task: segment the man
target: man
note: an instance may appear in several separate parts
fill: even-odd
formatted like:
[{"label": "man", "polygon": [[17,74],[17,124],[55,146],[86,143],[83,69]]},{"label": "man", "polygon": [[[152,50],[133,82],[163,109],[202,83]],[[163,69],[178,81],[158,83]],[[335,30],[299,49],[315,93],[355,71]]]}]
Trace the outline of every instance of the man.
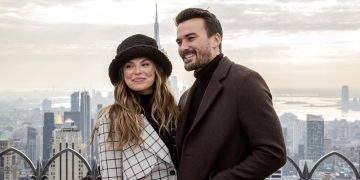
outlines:
[{"label": "man", "polygon": [[195,8],[188,8],[179,13],[176,18],[178,52],[183,60],[185,69],[189,71],[194,70],[195,82],[188,92],[181,96],[180,107],[182,111],[180,116],[176,140],[179,161],[178,170],[178,180],[201,180],[205,179],[220,180],[237,180],[264,179],[284,165],[286,161],[285,147],[280,124],[273,107],[271,94],[265,82],[258,73],[243,66],[234,63],[221,53],[222,30],[220,22],[215,15],[206,10]]}]

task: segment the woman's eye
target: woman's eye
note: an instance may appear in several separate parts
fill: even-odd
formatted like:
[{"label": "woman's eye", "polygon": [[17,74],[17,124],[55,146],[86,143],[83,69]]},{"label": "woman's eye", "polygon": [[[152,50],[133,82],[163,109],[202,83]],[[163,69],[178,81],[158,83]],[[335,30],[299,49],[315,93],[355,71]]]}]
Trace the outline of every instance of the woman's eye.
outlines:
[{"label": "woman's eye", "polygon": [[126,65],[125,66],[126,70],[127,69],[132,67],[132,65],[128,64]]}]

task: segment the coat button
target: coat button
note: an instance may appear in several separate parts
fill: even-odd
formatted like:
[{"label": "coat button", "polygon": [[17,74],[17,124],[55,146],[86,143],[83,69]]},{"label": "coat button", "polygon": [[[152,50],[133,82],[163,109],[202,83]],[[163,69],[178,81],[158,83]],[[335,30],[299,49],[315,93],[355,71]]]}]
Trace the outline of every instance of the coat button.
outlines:
[{"label": "coat button", "polygon": [[176,174],[175,170],[171,170],[170,173],[170,175],[175,175]]}]

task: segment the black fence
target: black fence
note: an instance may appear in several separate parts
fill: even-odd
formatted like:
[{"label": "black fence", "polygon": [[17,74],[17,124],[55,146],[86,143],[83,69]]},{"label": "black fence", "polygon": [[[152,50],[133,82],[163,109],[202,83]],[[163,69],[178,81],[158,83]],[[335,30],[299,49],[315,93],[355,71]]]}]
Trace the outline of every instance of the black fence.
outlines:
[{"label": "black fence", "polygon": [[81,162],[83,162],[88,171],[87,175],[81,180],[100,180],[101,178],[98,171],[96,162],[94,163],[92,167],[90,165],[86,159],[79,153],[71,148],[67,148],[59,152],[49,159],[47,163],[43,166],[40,160],[38,160],[36,166],[34,164],[24,153],[17,149],[13,147],[10,148],[5,150],[1,152],[0,153],[0,158],[2,158],[5,154],[13,152],[22,157],[30,167],[32,172],[29,176],[30,179],[37,180],[45,180],[49,179],[47,172],[51,164],[52,163],[59,157],[63,154],[66,153],[71,153],[73,154],[80,159]]},{"label": "black fence", "polygon": [[[86,176],[82,180],[100,180],[101,178],[98,171],[97,164],[95,163],[91,166],[85,158],[81,154],[70,148],[67,148],[59,152],[49,159],[45,166],[43,166],[39,159],[35,167],[34,163],[24,154],[24,153],[15,148],[12,147],[1,152],[0,153],[0,159],[6,154],[12,152],[17,154],[23,158],[28,164],[32,170],[32,174],[29,175],[29,178],[35,180],[45,180],[49,179],[48,176],[48,169],[52,162],[53,162],[60,156],[65,153],[71,153],[78,157],[82,161],[86,167],[88,172]],[[351,161],[341,154],[335,151],[331,151],[333,152],[328,153],[315,162],[313,167],[309,170],[306,162],[302,172],[298,165],[294,161],[294,160],[289,157],[287,157],[288,162],[293,165],[296,170],[298,174],[298,180],[311,180],[314,173],[321,163],[332,156],[336,156],[342,159],[349,165],[353,172],[356,180],[360,180],[360,176],[358,171],[355,166]]]}]

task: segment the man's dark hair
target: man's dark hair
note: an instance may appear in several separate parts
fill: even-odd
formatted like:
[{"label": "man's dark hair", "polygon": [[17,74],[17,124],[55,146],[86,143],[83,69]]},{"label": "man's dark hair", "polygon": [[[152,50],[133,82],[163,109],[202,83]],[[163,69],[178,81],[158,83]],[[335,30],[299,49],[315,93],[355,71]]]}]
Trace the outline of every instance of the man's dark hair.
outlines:
[{"label": "man's dark hair", "polygon": [[[207,10],[199,8],[188,8],[182,11],[176,16],[175,21],[176,26],[185,21],[195,18],[200,18],[204,20],[205,24],[205,28],[207,32],[208,37],[209,37],[217,33],[219,33],[222,39],[223,34],[222,29],[220,22],[213,13],[212,13]],[[221,42],[219,46],[221,52]]]}]

